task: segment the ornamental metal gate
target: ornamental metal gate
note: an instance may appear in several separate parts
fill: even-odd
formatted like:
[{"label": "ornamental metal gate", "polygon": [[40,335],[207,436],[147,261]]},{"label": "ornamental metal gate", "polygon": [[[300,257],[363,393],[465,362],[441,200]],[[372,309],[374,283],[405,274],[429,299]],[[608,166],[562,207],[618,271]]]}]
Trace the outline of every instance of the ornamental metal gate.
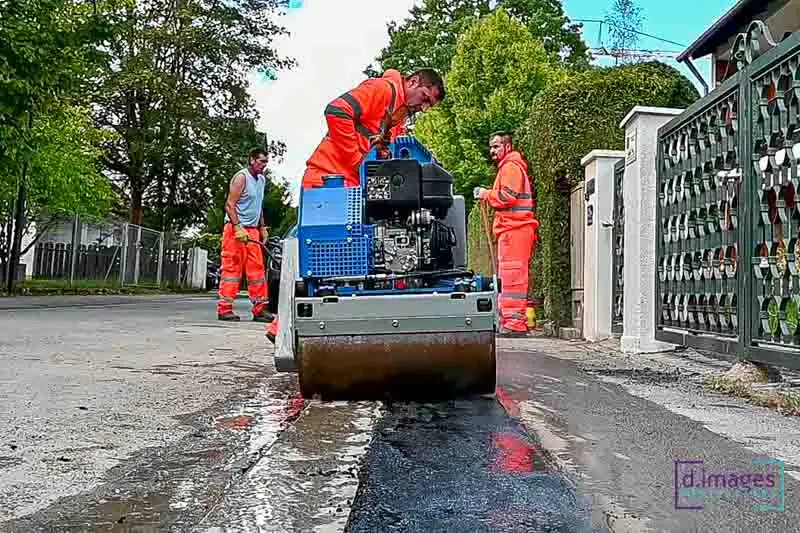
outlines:
[{"label": "ornamental metal gate", "polygon": [[800,367],[800,331],[798,327],[798,307],[800,303],[800,207],[795,200],[800,178],[800,31],[777,45],[764,24],[756,20],[735,41],[731,54],[738,72],[659,130],[657,226],[657,339],[786,366]]},{"label": "ornamental metal gate", "polygon": [[611,312],[612,322],[611,329],[613,334],[622,334],[623,329],[624,303],[624,196],[624,183],[625,159],[616,162],[614,169],[614,197],[612,239],[613,252],[612,263],[612,308]]}]

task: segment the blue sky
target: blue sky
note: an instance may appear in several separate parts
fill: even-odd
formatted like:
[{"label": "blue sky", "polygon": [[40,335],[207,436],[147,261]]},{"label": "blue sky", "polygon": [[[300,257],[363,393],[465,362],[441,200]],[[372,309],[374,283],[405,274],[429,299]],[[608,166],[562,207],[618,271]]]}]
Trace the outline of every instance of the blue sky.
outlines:
[{"label": "blue sky", "polygon": [[[388,41],[386,25],[390,20],[403,20],[416,0],[286,0],[301,7],[288,10],[280,21],[292,34],[275,42],[280,53],[294,57],[300,65],[291,71],[279,72],[274,80],[265,79],[263,75],[252,73],[250,90],[260,114],[259,127],[267,131],[271,138],[283,140],[287,145],[287,154],[282,160],[271,162],[270,167],[276,176],[288,181],[296,198],[305,162],[325,133],[323,110],[328,102],[365,79],[362,72]],[[643,32],[688,46],[734,4],[736,0],[637,0],[644,17]],[[603,19],[612,4],[612,0],[562,0],[566,14],[572,19]],[[684,47],[664,43],[642,36],[638,44],[639,49],[681,51]],[[598,47],[598,23],[584,23],[584,40],[592,47]],[[699,89],[700,85],[686,68],[669,59],[660,59],[679,68]],[[698,69],[710,82],[710,67],[707,60],[695,63]],[[610,59],[599,59],[598,64],[608,64]]]},{"label": "blue sky", "polygon": [[[642,31],[649,34],[678,43],[683,43],[682,47],[641,36],[638,45],[639,49],[654,50],[681,51],[688,46],[735,4],[735,0],[637,0],[644,19]],[[612,4],[611,0],[564,0],[562,4],[568,17],[572,19],[592,19],[599,20],[604,18]],[[584,23],[584,39],[591,47],[599,46],[599,23]],[[707,59],[695,62],[697,68],[706,80],[710,83],[710,63]],[[686,67],[671,59],[659,58],[664,62],[679,68],[700,89],[701,87]],[[607,26],[603,26],[604,39],[608,37]],[[608,60],[597,62],[604,65]]]}]

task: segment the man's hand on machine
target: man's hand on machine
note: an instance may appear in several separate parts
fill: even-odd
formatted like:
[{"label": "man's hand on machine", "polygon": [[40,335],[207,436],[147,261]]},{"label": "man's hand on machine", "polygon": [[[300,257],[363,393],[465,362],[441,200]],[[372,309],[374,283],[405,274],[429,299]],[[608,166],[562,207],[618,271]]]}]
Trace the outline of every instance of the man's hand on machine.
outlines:
[{"label": "man's hand on machine", "polygon": [[261,235],[261,239],[262,243],[266,244],[268,242],[269,238],[269,231],[267,227],[262,227],[260,233]]},{"label": "man's hand on machine", "polygon": [[237,241],[246,243],[249,239],[249,236],[245,229],[238,223],[235,227],[235,236]]},{"label": "man's hand on machine", "polygon": [[487,189],[483,187],[478,186],[473,189],[473,193],[474,199],[482,199],[483,195],[487,192]]}]

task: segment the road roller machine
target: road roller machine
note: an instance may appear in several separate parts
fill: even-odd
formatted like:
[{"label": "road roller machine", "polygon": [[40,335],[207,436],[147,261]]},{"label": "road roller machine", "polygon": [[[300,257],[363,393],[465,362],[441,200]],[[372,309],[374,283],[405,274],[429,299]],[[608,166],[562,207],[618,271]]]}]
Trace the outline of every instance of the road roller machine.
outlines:
[{"label": "road roller machine", "polygon": [[498,279],[467,270],[466,215],[464,197],[453,194],[453,178],[414,136],[397,138],[380,157],[376,148],[367,154],[360,168],[360,186],[346,186],[342,176],[326,176],[323,186],[301,191],[297,224],[281,241],[278,261],[270,261],[269,277],[277,286],[279,327],[275,342],[275,365],[279,372],[298,372],[302,395],[327,400],[437,400],[495,393]]}]

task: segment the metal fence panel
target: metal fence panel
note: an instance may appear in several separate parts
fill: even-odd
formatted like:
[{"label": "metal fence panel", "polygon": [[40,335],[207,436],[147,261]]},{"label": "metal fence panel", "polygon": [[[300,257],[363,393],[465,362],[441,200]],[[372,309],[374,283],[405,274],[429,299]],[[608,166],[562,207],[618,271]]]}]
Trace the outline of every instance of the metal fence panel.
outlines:
[{"label": "metal fence panel", "polygon": [[[800,254],[798,243],[800,213],[795,199],[799,180],[798,161],[800,157],[800,105],[797,89],[800,84],[800,37],[797,33],[748,65],[745,89],[748,93],[749,141],[744,152],[751,162],[746,172],[750,213],[749,226],[751,261],[748,278],[749,288],[749,333],[746,350],[751,357],[795,366],[800,365],[800,338],[798,328],[798,304],[800,300],[800,279],[798,269]],[[754,51],[750,42],[743,42],[739,47],[748,59],[753,59]]]},{"label": "metal fence panel", "polygon": [[614,166],[614,194],[612,240],[613,251],[612,260],[612,307],[611,311],[612,323],[611,327],[612,333],[621,334],[623,326],[624,302],[624,196],[624,187],[625,160],[620,160]]},{"label": "metal fence panel", "polygon": [[167,286],[180,287],[189,285],[190,248],[186,248],[182,240],[159,231],[127,223],[106,223],[88,222],[75,218],[56,225],[54,229],[41,236],[34,248],[33,259],[33,278],[38,280],[81,281],[90,281],[108,284],[147,286]]},{"label": "metal fence panel", "polygon": [[[795,196],[800,180],[800,91],[800,34],[792,35],[779,44],[773,42],[766,27],[756,21],[735,41],[731,55],[737,61],[738,73],[659,131],[659,188],[657,246],[659,302],[656,338],[792,367],[800,366],[800,331],[797,318],[800,305],[800,214]],[[773,47],[758,58],[758,49],[754,46],[763,36]]]},{"label": "metal fence panel", "polygon": [[739,337],[738,296],[738,216],[736,209],[740,195],[742,166],[739,160],[739,130],[737,115],[740,103],[738,84],[732,82],[700,102],[700,109],[689,109],[689,114],[669,123],[660,133],[659,151],[657,219],[657,280],[659,308],[656,336],[659,340],[675,342],[675,333],[689,334],[686,338],[691,345],[723,352],[734,351]]}]

